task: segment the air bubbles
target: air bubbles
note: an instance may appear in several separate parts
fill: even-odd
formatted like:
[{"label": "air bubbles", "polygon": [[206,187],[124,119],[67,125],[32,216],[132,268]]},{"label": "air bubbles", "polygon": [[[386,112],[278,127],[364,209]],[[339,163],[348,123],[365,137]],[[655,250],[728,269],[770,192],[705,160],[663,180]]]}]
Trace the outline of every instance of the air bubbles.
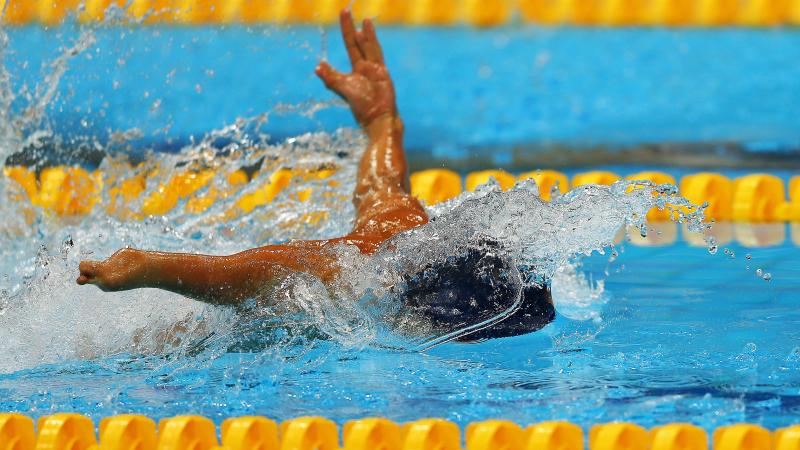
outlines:
[{"label": "air bubbles", "polygon": [[772,280],[772,276],[771,273],[767,272],[760,268],[758,268],[755,272],[756,276],[768,282]]},{"label": "air bubbles", "polygon": [[157,99],[153,101],[149,109],[150,113],[154,113],[158,111],[161,106],[162,102],[161,99]]}]

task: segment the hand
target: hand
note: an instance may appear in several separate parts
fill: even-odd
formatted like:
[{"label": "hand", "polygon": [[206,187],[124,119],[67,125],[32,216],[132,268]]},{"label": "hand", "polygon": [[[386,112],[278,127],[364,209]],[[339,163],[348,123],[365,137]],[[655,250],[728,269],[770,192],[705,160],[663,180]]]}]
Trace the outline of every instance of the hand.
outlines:
[{"label": "hand", "polygon": [[340,15],[340,23],[343,39],[347,49],[353,72],[346,74],[337,71],[324,61],[317,66],[316,73],[329,89],[333,91],[347,101],[358,123],[366,129],[379,117],[396,115],[395,95],[392,81],[384,62],[381,48],[372,21],[368,19],[364,20],[361,31],[356,31],[351,13],[347,10],[343,10]]},{"label": "hand", "polygon": [[144,257],[142,253],[133,249],[121,249],[104,261],[100,262],[94,261],[82,261],[79,266],[80,274],[77,280],[78,285],[94,284],[104,291],[119,291],[134,288],[142,279],[144,275]]}]

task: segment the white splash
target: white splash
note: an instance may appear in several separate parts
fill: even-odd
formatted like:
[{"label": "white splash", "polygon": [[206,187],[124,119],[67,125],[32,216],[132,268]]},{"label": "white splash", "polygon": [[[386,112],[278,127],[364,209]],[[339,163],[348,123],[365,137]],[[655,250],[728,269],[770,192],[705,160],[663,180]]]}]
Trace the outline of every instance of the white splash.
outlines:
[{"label": "white splash", "polygon": [[[520,269],[521,283],[550,283],[560,313],[577,319],[598,318],[597,305],[605,301],[601,280],[589,284],[576,268],[581,256],[609,248],[621,228],[642,225],[646,212],[653,206],[680,208],[688,203],[675,195],[674,187],[630,182],[578,188],[549,202],[541,201],[534,181],[524,181],[505,193],[494,183],[429,209],[432,222],[391,239],[374,257],[365,257],[353,248],[341,247],[340,255],[346,276],[331,290],[312,278],[300,275],[288,279],[269,302],[295,312],[276,319],[275,308],[254,307],[248,312],[212,307],[153,289],[111,294],[74,284],[80,259],[102,259],[124,246],[168,251],[225,254],[290,239],[325,239],[348,233],[355,213],[351,200],[359,157],[365,144],[362,134],[345,129],[333,134],[308,133],[271,146],[257,130],[270,119],[268,114],[240,119],[175,154],[152,154],[135,169],[119,161],[124,157],[106,157],[99,168],[106,176],[103,197],[90,214],[63,218],[26,204],[7,201],[9,179],[1,178],[0,275],[0,371],[13,371],[47,363],[120,354],[160,354],[185,351],[199,341],[216,343],[216,355],[249,336],[257,328],[311,329],[351,347],[394,341],[383,318],[401,306],[380,304],[387,293],[404,275],[483,243],[488,238],[501,244],[503,253]],[[227,176],[242,168],[258,168],[246,187],[219,198],[202,214],[187,212],[184,198],[167,214],[135,221],[109,211],[110,193],[124,179],[139,175],[148,177],[146,191],[125,207],[140,212],[143,200],[160,189],[175,174],[189,169],[215,171],[214,179],[193,196],[228,190]],[[49,134],[44,115],[70,59],[93,44],[93,34],[85,32],[53,62],[50,73],[16,116],[8,106],[16,100],[7,71],[0,65],[0,160]],[[270,204],[245,213],[229,214],[241,199],[268,184],[274,171],[287,168],[302,172],[333,169],[331,177],[292,182]],[[311,114],[328,103],[290,108],[282,104],[274,113]],[[702,211],[679,219],[701,229]],[[232,142],[220,150],[213,145],[222,138]],[[8,39],[0,30],[0,57]],[[125,133],[115,133],[116,138],[125,140]]]}]

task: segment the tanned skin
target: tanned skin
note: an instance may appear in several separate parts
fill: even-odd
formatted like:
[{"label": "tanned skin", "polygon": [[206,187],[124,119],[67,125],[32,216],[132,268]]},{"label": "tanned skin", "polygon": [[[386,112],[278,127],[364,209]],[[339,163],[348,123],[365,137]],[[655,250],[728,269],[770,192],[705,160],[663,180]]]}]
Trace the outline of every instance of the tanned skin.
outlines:
[{"label": "tanned skin", "polygon": [[190,298],[217,305],[237,305],[264,292],[291,273],[302,272],[316,276],[326,284],[335,281],[341,269],[332,247],[342,243],[356,246],[364,254],[372,254],[388,239],[397,234],[429,222],[424,208],[410,193],[407,164],[403,148],[403,125],[396,107],[394,87],[386,66],[373,24],[369,19],[364,20],[361,31],[356,30],[351,13],[344,10],[340,16],[341,33],[352,65],[351,73],[340,73],[323,60],[316,69],[316,73],[328,88],[347,101],[355,118],[368,137],[368,146],[359,164],[357,181],[353,199],[357,214],[353,230],[341,238],[312,241],[292,241],[285,244],[260,247],[229,256],[215,256],[145,251],[127,248],[118,251],[103,262],[86,261],[80,262],[78,284],[93,284],[105,291],[121,291],[142,288],[157,288],[177,293]]}]

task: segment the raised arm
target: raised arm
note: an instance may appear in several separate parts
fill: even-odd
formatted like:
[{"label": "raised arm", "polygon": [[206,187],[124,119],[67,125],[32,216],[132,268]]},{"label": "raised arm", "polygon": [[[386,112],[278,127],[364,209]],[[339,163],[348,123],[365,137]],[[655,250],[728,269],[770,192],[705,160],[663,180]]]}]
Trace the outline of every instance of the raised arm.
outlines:
[{"label": "raised arm", "polygon": [[402,143],[403,125],[396,107],[395,92],[372,21],[364,19],[361,31],[356,31],[351,13],[345,9],[340,16],[342,37],[351,63],[352,71],[346,74],[337,71],[324,61],[318,65],[316,72],[327,87],[347,101],[356,120],[367,135],[369,142],[367,150],[359,165],[359,175],[354,199],[357,207],[363,198],[373,191],[388,193],[408,193],[407,165]]}]

